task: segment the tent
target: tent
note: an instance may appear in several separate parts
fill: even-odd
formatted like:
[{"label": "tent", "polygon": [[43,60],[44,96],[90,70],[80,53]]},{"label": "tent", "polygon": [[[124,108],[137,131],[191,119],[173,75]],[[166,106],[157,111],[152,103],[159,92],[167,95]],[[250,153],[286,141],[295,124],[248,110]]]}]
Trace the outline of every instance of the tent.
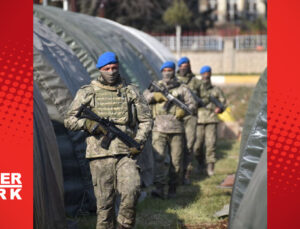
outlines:
[{"label": "tent", "polygon": [[44,102],[42,97],[35,83],[34,85],[34,141],[34,216],[34,228],[52,229],[53,228],[62,229],[66,228],[66,222],[64,204],[63,185],[63,181],[61,161],[59,152],[53,127]]},{"label": "tent", "polygon": [[265,70],[257,84],[249,103],[244,126],[240,150],[240,158],[238,168],[235,177],[235,181],[230,205],[229,220],[229,228],[233,229],[262,228],[267,228],[267,70]]}]

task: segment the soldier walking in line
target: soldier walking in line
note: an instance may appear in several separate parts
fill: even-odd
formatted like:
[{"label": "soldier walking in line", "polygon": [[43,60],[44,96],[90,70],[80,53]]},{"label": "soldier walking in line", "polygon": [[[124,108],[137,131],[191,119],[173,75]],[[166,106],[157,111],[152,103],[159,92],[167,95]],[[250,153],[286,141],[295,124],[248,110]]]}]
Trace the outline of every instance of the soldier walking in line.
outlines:
[{"label": "soldier walking in line", "polygon": [[[168,193],[168,197],[172,198],[176,196],[176,188],[179,183],[180,174],[182,169],[183,155],[183,150],[184,124],[183,118],[187,115],[186,111],[176,105],[172,104],[166,110],[166,106],[169,101],[163,93],[147,89],[144,93],[147,102],[152,105],[152,110],[154,121],[154,125],[152,135],[152,141],[154,158],[155,162],[154,167],[154,180],[155,190],[152,191],[152,196],[161,198],[165,198],[164,187],[169,183]],[[162,73],[162,80],[157,82],[160,87],[168,91],[173,96],[181,100],[188,108],[194,112],[196,108],[196,104],[190,91],[186,85],[180,83],[175,76],[175,62],[167,61],[161,66],[160,70]],[[166,160],[169,155],[170,163]]]},{"label": "soldier walking in line", "polygon": [[[197,112],[193,115],[187,115],[184,119],[185,139],[185,143],[183,165],[183,184],[187,185],[191,183],[190,178],[192,170],[192,165],[193,149],[195,141],[196,136],[197,116]],[[196,95],[200,95],[201,82],[194,75],[191,70],[190,60],[186,57],[182,57],[177,64],[179,68],[176,75],[177,79],[182,83],[186,84],[191,91]]]},{"label": "soldier walking in line", "polygon": [[[115,221],[117,221],[117,229],[133,228],[135,221],[137,201],[140,193],[140,177],[139,170],[136,163],[135,156],[140,153],[151,129],[152,125],[152,121],[151,112],[148,105],[143,96],[139,93],[138,88],[125,82],[122,78],[119,73],[118,59],[114,52],[105,52],[100,56],[96,65],[100,72],[100,77],[89,84],[84,86],[79,89],[66,115],[64,122],[65,126],[72,131],[83,130],[89,134],[86,140],[87,144],[86,156],[90,161],[90,166],[93,182],[95,195],[97,200],[97,229],[111,229],[115,228]],[[103,147],[103,142],[109,134],[106,129],[97,122],[87,118],[79,118],[77,113],[81,111],[82,105],[86,105],[92,111],[101,118],[105,118],[116,127],[139,144],[140,147],[129,147],[117,137],[113,138],[107,149]],[[119,216],[115,217],[114,203],[117,192],[120,196]],[[133,127],[131,123],[138,123]],[[137,120],[132,120],[135,116]],[[132,114],[133,110],[136,115]]]},{"label": "soldier walking in line", "polygon": [[[202,84],[200,92],[200,96],[203,101],[208,101],[205,107],[200,107],[198,110],[197,133],[197,136],[194,147],[194,152],[195,156],[199,163],[200,170],[207,173],[210,176],[214,175],[214,167],[216,160],[215,155],[217,135],[217,125],[219,121],[217,114],[221,113],[225,110],[226,104],[226,99],[221,89],[217,87],[212,85],[211,80],[211,66],[203,66],[200,71],[202,78]],[[206,149],[204,152],[204,144]]]}]

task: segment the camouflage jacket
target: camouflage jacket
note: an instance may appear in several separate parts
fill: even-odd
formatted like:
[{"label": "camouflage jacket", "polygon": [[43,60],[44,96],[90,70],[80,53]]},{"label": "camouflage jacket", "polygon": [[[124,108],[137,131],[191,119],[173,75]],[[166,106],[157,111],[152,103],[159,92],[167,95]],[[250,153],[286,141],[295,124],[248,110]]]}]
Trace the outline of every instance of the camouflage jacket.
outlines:
[{"label": "camouflage jacket", "polygon": [[177,72],[176,76],[178,80],[182,83],[186,84],[189,88],[191,90],[197,95],[199,95],[200,94],[201,82],[199,79],[197,79],[193,73],[188,73],[187,76],[182,76]]},{"label": "camouflage jacket", "polygon": [[[146,141],[148,135],[151,130],[152,122],[151,111],[143,96],[141,95],[136,86],[130,85],[126,85],[122,83],[115,87],[104,85],[97,80],[93,80],[89,85],[82,86],[78,91],[73,101],[70,106],[65,118],[64,123],[67,128],[73,131],[81,130],[85,130],[85,123],[86,119],[79,119],[75,117],[81,105],[84,104],[90,106],[91,110],[101,117],[106,118],[115,123],[117,127],[138,141]],[[108,150],[104,149],[99,145],[103,137],[102,135],[95,136],[89,135],[86,140],[87,144],[86,157],[89,158],[102,157],[128,153],[129,151],[128,147],[121,141],[117,137],[112,141]],[[129,119],[135,119],[136,123],[136,127],[131,127],[130,123],[134,123],[134,121]]]},{"label": "camouflage jacket", "polygon": [[207,85],[201,83],[200,96],[200,98],[204,101],[205,101],[206,106],[198,108],[198,123],[204,124],[205,123],[218,123],[219,121],[217,115],[214,111],[216,107],[209,99],[209,96],[212,96],[216,98],[226,107],[226,99],[221,89],[211,84]]},{"label": "camouflage jacket", "polygon": [[[199,97],[200,99],[201,82],[201,80],[197,79],[193,73],[189,73],[185,76],[184,77],[179,74],[179,70],[176,75],[177,79],[182,83],[186,84],[191,91],[192,91],[194,95]],[[188,116],[184,118],[187,120],[191,117]],[[203,97],[202,99],[202,102],[206,103],[208,101],[203,101]],[[197,111],[195,115],[196,117],[197,115]]]},{"label": "camouflage jacket", "polygon": [[[154,124],[153,131],[165,133],[184,133],[183,120],[178,120],[175,115],[176,109],[175,105],[171,106],[169,110],[165,110],[163,107],[166,102],[162,102],[158,103],[153,99],[153,92],[147,90],[143,93],[148,103],[151,104],[153,117],[155,119]],[[189,107],[192,111],[196,111],[196,102],[187,86],[184,84],[179,84],[179,86],[169,89],[169,92],[174,96],[178,98]],[[160,86],[168,88],[166,84],[162,80],[157,82]]]}]

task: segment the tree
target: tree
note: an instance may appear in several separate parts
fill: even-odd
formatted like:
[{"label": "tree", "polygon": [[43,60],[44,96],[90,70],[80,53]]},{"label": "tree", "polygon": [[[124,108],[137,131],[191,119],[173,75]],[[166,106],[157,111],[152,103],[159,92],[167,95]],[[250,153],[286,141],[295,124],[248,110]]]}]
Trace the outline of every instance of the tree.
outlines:
[{"label": "tree", "polygon": [[192,16],[192,14],[187,6],[183,0],[174,0],[172,6],[167,9],[163,16],[163,18],[164,22],[172,26],[176,26],[176,48],[177,58],[181,57],[180,56],[180,48],[181,30],[181,26],[189,23]]},{"label": "tree", "polygon": [[169,0],[153,0],[149,1],[141,0],[110,0],[106,7],[106,13],[107,11],[106,17],[113,20],[125,25],[131,26],[144,31],[158,31],[156,30],[165,31],[165,27],[161,28],[163,23],[161,22],[162,15],[167,7]]}]

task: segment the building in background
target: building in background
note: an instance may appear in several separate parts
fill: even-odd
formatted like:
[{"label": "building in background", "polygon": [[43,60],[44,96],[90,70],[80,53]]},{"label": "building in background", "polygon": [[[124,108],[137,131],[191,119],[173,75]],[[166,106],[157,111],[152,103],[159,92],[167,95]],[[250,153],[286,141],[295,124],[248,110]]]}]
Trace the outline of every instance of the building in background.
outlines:
[{"label": "building in background", "polygon": [[204,12],[210,10],[214,10],[211,16],[216,23],[220,25],[229,22],[234,22],[238,21],[242,19],[249,20],[254,20],[260,17],[267,18],[267,0],[198,0],[199,12]]}]

